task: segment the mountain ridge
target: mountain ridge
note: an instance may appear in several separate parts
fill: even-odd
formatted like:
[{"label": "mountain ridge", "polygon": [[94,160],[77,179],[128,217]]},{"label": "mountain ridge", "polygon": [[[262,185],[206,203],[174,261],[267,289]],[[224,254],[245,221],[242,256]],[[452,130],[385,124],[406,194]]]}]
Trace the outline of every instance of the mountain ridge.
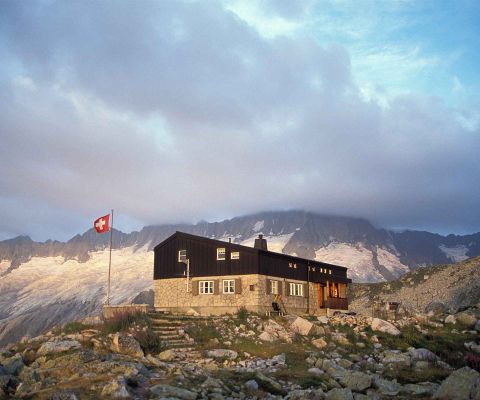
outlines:
[{"label": "mountain ridge", "polygon": [[[325,262],[348,262],[356,257],[364,258],[365,268],[373,268],[378,272],[376,277],[370,275],[369,280],[396,279],[405,268],[414,269],[422,266],[451,263],[475,256],[480,255],[480,233],[465,235],[442,235],[425,231],[406,230],[398,232],[376,227],[364,218],[322,215],[306,211],[295,210],[291,211],[268,211],[236,217],[217,222],[201,221],[195,224],[177,224],[149,225],[128,234],[114,228],[113,235],[113,249],[120,249],[128,247],[152,249],[156,245],[176,231],[181,231],[202,236],[225,240],[230,236],[235,243],[244,244],[257,234],[262,233],[272,241],[282,238],[274,250],[311,259],[320,259],[326,256]],[[65,261],[77,260],[81,263],[88,261],[92,252],[106,249],[108,245],[108,235],[98,235],[93,228],[74,236],[66,242],[51,240],[36,242],[27,236],[20,236],[0,242],[0,261],[10,262],[9,266],[0,271],[0,277],[35,257],[49,257],[62,256]],[[351,255],[343,257],[346,252]]]}]

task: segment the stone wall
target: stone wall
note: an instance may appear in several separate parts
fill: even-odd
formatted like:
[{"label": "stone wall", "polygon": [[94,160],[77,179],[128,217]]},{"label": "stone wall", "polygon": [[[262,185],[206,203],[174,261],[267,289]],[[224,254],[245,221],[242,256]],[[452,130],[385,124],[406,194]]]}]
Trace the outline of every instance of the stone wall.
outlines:
[{"label": "stone wall", "polygon": [[[305,284],[303,297],[285,295],[285,291],[288,281],[281,278],[255,274],[250,275],[202,277],[189,279],[188,290],[186,278],[159,279],[154,281],[154,287],[155,295],[154,306],[157,311],[168,311],[176,313],[183,313],[191,309],[201,314],[215,314],[234,313],[243,307],[250,311],[262,313],[272,309],[272,303],[275,299],[275,295],[267,293],[267,279],[282,281],[283,290],[282,301],[288,313],[304,314],[308,311],[312,314],[324,315],[327,310],[318,308],[317,292],[314,283],[310,283],[308,292],[305,281],[288,280],[290,282]],[[198,285],[199,281],[218,280],[220,289],[218,294],[196,294],[196,290],[192,290],[194,285]],[[223,279],[240,279],[241,285],[241,293],[227,294],[222,294],[222,283]],[[310,305],[307,300],[307,291],[309,295]]]}]

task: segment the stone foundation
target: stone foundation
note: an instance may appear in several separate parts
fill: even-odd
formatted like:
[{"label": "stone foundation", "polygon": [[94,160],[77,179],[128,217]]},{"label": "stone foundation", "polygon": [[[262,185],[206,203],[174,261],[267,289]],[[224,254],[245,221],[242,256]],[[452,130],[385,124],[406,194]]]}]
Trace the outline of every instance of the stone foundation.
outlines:
[{"label": "stone foundation", "polygon": [[[194,278],[189,279],[187,293],[187,281],[185,277],[180,278],[160,279],[154,281],[154,307],[156,311],[165,311],[175,313],[184,313],[192,309],[203,315],[217,315],[229,313],[236,313],[240,308],[244,308],[251,312],[262,313],[272,310],[272,303],[275,299],[275,295],[267,293],[267,279],[281,281],[284,292],[287,285],[287,279],[256,274],[235,276],[235,275]],[[304,297],[282,295],[281,297],[287,313],[294,314],[301,314],[326,315],[326,310],[318,307],[317,291],[314,283],[310,283],[308,291],[306,282],[288,279],[288,282],[304,284]],[[198,294],[194,285],[198,285],[198,281],[209,281],[207,280],[218,281],[217,294]],[[241,290],[237,289],[235,294],[222,294],[222,282],[224,280],[236,280],[236,284],[241,283]]]}]

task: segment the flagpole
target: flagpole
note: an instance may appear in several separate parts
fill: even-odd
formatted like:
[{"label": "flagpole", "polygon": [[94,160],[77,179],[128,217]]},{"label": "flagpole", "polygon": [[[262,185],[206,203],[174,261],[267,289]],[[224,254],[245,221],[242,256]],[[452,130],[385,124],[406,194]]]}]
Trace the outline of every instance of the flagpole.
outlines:
[{"label": "flagpole", "polygon": [[112,242],[113,222],[113,212],[114,210],[112,208],[111,213],[111,217],[110,234],[110,238],[109,240],[110,244],[109,261],[108,280],[107,300],[107,305],[110,305],[110,287],[111,267],[112,247]]}]

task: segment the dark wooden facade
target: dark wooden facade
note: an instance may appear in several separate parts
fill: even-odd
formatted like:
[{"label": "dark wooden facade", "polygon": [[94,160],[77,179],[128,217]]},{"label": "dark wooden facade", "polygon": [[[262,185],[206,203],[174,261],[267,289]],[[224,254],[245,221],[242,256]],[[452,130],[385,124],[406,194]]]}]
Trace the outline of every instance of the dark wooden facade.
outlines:
[{"label": "dark wooden facade", "polygon": [[[154,248],[154,279],[178,278],[184,276],[186,268],[185,264],[178,261],[178,250],[186,250],[190,263],[190,277],[219,276],[257,274],[324,284],[328,281],[332,282],[347,283],[352,282],[347,277],[347,268],[339,266],[278,253],[198,236],[180,232],[177,232]],[[217,248],[226,248],[226,260],[217,260]],[[232,260],[230,256],[232,251],[240,253],[240,259]]]}]

